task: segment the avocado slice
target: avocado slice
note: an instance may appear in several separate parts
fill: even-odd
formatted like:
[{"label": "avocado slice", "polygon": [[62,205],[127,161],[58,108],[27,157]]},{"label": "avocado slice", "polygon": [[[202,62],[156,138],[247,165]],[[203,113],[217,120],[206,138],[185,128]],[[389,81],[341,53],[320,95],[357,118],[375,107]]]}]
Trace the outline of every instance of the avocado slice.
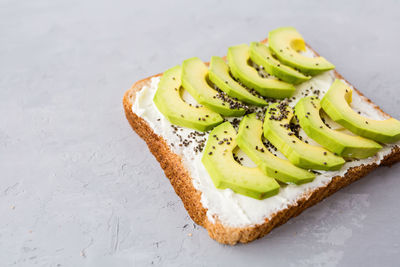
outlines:
[{"label": "avocado slice", "polygon": [[154,96],[153,100],[159,111],[173,124],[180,126],[189,128],[200,131],[206,131],[210,130],[215,126],[221,123],[223,119],[219,114],[205,107],[199,106],[194,106],[187,103],[181,98],[181,66],[176,66],[166,71],[165,71],[160,81],[156,92]]},{"label": "avocado slice", "polygon": [[352,99],[352,88],[339,79],[336,79],[327,92],[321,101],[321,105],[324,111],[335,121],[355,134],[384,143],[391,143],[400,140],[400,122],[393,118],[380,121],[367,118],[356,113],[350,106]]},{"label": "avocado slice", "polygon": [[229,67],[221,57],[213,56],[210,62],[209,73],[209,77],[210,81],[223,91],[230,96],[234,97],[246,103],[258,106],[264,106],[268,103],[263,99],[257,96],[250,93],[247,89],[243,87],[230,76],[229,71]]},{"label": "avocado slice", "polygon": [[320,116],[320,112],[321,108],[320,101],[317,97],[309,96],[299,100],[295,107],[295,113],[299,121],[300,126],[308,136],[332,152],[344,157],[359,158],[366,158],[374,155],[382,146],[372,140],[357,136],[346,134],[342,132],[330,129],[322,120]]},{"label": "avocado slice", "polygon": [[185,60],[182,65],[182,85],[190,94],[196,101],[212,110],[221,114],[225,116],[242,116],[246,111],[241,103],[230,98],[229,98],[216,90],[208,83],[208,69],[204,63],[198,58],[195,57]]},{"label": "avocado slice", "polygon": [[293,94],[295,90],[294,86],[288,83],[280,81],[276,79],[270,78],[262,78],[257,71],[257,70],[249,65],[250,55],[250,50],[248,44],[243,44],[235,46],[229,48],[227,56],[228,60],[228,64],[230,71],[234,78],[235,78],[241,82],[246,86],[256,91],[263,96],[267,97],[276,98],[284,98],[289,97]]},{"label": "avocado slice", "polygon": [[233,190],[234,192],[258,199],[262,199],[278,194],[280,186],[274,179],[266,175],[257,167],[253,168],[244,166],[235,161],[233,155],[233,151],[236,146],[236,132],[230,122],[224,122],[212,130],[209,136],[202,158],[202,162],[216,187],[222,189],[229,188]]},{"label": "avocado slice", "polygon": [[300,34],[295,28],[291,27],[282,27],[269,32],[268,43],[269,47],[275,56],[283,63],[299,70],[303,73],[309,75],[315,75],[325,71],[331,70],[335,68],[335,66],[322,57],[312,57],[314,58],[307,57],[299,53],[299,51],[306,51],[306,46],[304,40]]},{"label": "avocado slice", "polygon": [[263,126],[264,126],[264,136],[291,162],[296,166],[307,169],[330,170],[339,170],[345,162],[343,158],[335,155],[329,151],[321,147],[308,144],[299,139],[290,129],[290,122],[293,117],[293,112],[290,107],[283,103],[274,103],[267,110]]},{"label": "avocado slice", "polygon": [[307,76],[296,70],[290,67],[285,65],[276,59],[275,59],[267,46],[261,43],[257,42],[252,42],[250,45],[250,57],[252,61],[258,65],[263,67],[265,71],[286,82],[293,84],[298,84],[306,81],[312,78],[311,76]]},{"label": "avocado slice", "polygon": [[301,184],[309,182],[315,178],[315,174],[303,169],[297,167],[288,161],[280,158],[272,154],[264,145],[262,141],[263,130],[262,127],[262,121],[258,119],[255,113],[253,113],[245,116],[242,120],[239,126],[238,134],[236,140],[239,148],[247,154],[265,174],[278,180],[285,183]]}]

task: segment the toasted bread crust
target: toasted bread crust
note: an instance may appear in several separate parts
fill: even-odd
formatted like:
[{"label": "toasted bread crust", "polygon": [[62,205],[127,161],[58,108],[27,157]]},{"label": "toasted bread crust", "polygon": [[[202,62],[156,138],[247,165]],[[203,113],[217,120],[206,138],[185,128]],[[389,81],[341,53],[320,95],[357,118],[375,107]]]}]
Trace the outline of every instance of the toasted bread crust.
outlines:
[{"label": "toasted bread crust", "polygon": [[[375,163],[350,168],[343,177],[336,176],[325,186],[317,189],[298,200],[296,204],[292,205],[287,208],[276,213],[270,219],[266,219],[262,224],[246,227],[232,227],[224,225],[216,218],[214,223],[209,221],[206,213],[207,211],[201,203],[201,192],[194,188],[191,176],[182,163],[181,157],[171,151],[170,147],[162,137],[156,134],[145,120],[135,114],[132,110],[132,106],[135,100],[135,95],[139,91],[146,85],[150,85],[151,78],[162,75],[158,74],[136,82],[125,94],[123,100],[123,104],[126,117],[132,127],[136,132],[147,144],[152,154],[156,157],[177,194],[181,199],[190,216],[194,222],[206,228],[210,237],[221,243],[233,245],[237,243],[247,243],[264,236],[268,233],[275,227],[285,223],[291,218],[296,216],[309,207],[314,205],[340,189],[363,177],[379,166],[389,166],[400,161],[400,149],[397,145],[392,149],[391,153],[386,156],[379,165]],[[368,101],[373,104],[371,100],[362,95],[356,88],[355,90]],[[375,108],[387,116],[379,107],[374,104]],[[337,77],[343,79],[343,77],[335,71]]]}]

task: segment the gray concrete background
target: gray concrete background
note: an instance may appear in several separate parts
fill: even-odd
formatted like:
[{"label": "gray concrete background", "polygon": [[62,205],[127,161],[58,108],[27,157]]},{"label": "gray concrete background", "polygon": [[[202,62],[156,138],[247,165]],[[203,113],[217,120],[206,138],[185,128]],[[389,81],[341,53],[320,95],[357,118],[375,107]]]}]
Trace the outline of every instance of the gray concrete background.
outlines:
[{"label": "gray concrete background", "polygon": [[400,118],[399,34],[400,24],[400,1],[254,1],[198,1],[190,4],[185,1],[65,1],[28,1],[0,0],[0,266],[143,266],[152,265],[175,266],[357,266],[398,266],[400,255],[399,165],[380,169],[305,212],[262,239],[249,244],[232,247],[221,245],[210,239],[205,230],[194,225],[160,168],[142,140],[131,130],[124,116],[121,101],[124,92],[134,81],[162,71],[189,57],[198,56],[207,61],[212,55],[224,55],[228,46],[265,38],[269,30],[285,25],[294,25],[315,49],[334,63],[340,73],[393,116]]}]

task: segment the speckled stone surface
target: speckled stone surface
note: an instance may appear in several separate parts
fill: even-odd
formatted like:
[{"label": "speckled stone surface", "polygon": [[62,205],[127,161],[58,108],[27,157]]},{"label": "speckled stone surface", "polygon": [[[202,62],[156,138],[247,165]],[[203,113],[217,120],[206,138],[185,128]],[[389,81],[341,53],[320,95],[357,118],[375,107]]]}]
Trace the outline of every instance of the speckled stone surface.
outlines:
[{"label": "speckled stone surface", "polygon": [[185,1],[163,1],[159,3],[148,1],[26,1],[0,0],[0,266],[239,266],[245,264],[259,266],[397,266],[400,259],[400,207],[398,203],[400,191],[400,165],[380,169],[331,197],[275,230],[266,237],[247,245],[223,246],[210,239],[205,230],[194,225],[146,145],[131,129],[124,116],[121,102],[123,94],[134,81],[163,71],[189,57],[197,56],[207,61],[212,55],[224,55],[228,46],[263,39],[269,30],[284,25],[294,25],[316,50],[334,63],[341,74],[393,117],[400,118],[400,85],[398,48],[400,43],[399,1],[372,2],[362,1],[303,1],[243,2],[221,1],[200,1],[190,4]]}]

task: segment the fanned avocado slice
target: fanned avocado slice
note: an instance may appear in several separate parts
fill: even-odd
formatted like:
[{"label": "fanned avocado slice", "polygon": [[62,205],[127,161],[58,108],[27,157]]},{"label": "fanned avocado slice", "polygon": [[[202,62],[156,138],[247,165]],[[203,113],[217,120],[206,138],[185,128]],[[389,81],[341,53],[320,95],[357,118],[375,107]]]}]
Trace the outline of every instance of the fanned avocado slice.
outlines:
[{"label": "fanned avocado slice", "polygon": [[325,71],[331,70],[335,68],[335,66],[322,57],[307,57],[299,53],[299,51],[306,51],[306,46],[304,40],[300,34],[295,28],[291,27],[282,27],[269,32],[268,43],[269,47],[279,60],[285,64],[295,68],[299,70],[303,73],[309,75],[315,75]]},{"label": "fanned avocado slice", "polygon": [[220,189],[231,188],[234,192],[258,199],[262,199],[278,194],[280,186],[274,179],[265,174],[258,168],[247,167],[240,164],[233,158],[233,151],[236,146],[236,132],[232,125],[228,122],[225,122],[213,129],[210,134],[205,148],[203,153],[202,162],[209,174],[215,186]]},{"label": "fanned avocado slice", "polygon": [[266,101],[259,97],[250,93],[247,89],[242,86],[231,77],[229,73],[229,67],[221,57],[213,56],[210,62],[209,73],[209,77],[210,81],[223,91],[230,96],[234,97],[246,103],[251,104],[258,106],[263,106],[268,105]]},{"label": "fanned avocado slice", "polygon": [[291,162],[296,166],[307,169],[328,170],[339,170],[345,162],[343,158],[335,155],[329,151],[321,147],[308,144],[299,139],[290,129],[290,122],[293,117],[292,109],[282,103],[275,103],[268,108],[264,122],[264,136]]},{"label": "fanned avocado slice", "polygon": [[196,58],[191,58],[184,61],[182,67],[182,85],[190,94],[196,101],[212,110],[221,114],[225,116],[241,116],[245,113],[245,109],[243,108],[241,103],[230,98],[214,89],[207,81],[208,77],[208,69],[204,63],[200,59],[195,57]]},{"label": "fanned avocado slice", "polygon": [[210,130],[215,126],[221,123],[223,119],[219,114],[205,107],[199,106],[194,106],[187,103],[181,98],[181,66],[176,66],[166,71],[165,71],[160,81],[153,100],[158,109],[172,124],[193,129],[200,131],[206,131]]},{"label": "fanned avocado slice", "polygon": [[284,82],[271,78],[265,78],[261,77],[256,69],[249,65],[250,55],[249,46],[246,44],[236,45],[238,46],[229,47],[227,56],[229,69],[232,75],[246,86],[256,91],[263,96],[267,97],[276,98],[284,98],[289,97],[295,92],[295,87],[291,84]]},{"label": "fanned avocado slice", "polygon": [[355,134],[384,143],[391,143],[400,140],[400,121],[393,118],[386,119],[381,121],[370,119],[356,113],[350,106],[352,99],[352,88],[339,79],[336,79],[321,101],[321,105],[324,111],[335,121]]},{"label": "fanned avocado slice", "polygon": [[278,180],[285,183],[303,184],[311,181],[316,177],[313,173],[295,166],[287,160],[282,159],[272,154],[264,145],[262,141],[263,130],[262,127],[262,121],[257,118],[255,113],[253,113],[245,116],[242,120],[239,126],[238,134],[236,139],[237,143],[241,150],[245,152],[257,165],[265,174]]},{"label": "fanned avocado slice", "polygon": [[299,100],[295,107],[295,113],[299,121],[300,126],[308,136],[329,150],[341,156],[355,158],[366,158],[374,155],[382,146],[372,140],[357,136],[346,134],[342,132],[331,129],[325,125],[320,116],[320,111],[321,107],[319,98],[309,96]]},{"label": "fanned avocado slice", "polygon": [[293,84],[298,84],[306,81],[312,78],[311,76],[307,76],[296,70],[290,67],[285,65],[273,57],[272,53],[270,51],[267,46],[261,43],[257,42],[252,42],[250,45],[250,57],[252,61],[258,65],[263,67],[265,71],[286,82]]}]

